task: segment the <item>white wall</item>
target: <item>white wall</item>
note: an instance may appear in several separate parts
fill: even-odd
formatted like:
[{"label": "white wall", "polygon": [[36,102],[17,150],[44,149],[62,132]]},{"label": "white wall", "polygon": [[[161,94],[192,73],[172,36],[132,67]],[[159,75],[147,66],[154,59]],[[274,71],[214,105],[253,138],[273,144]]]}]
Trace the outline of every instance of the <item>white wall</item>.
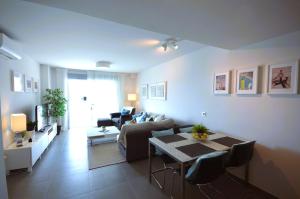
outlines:
[{"label": "white wall", "polygon": [[8,59],[4,57],[0,56],[0,81],[1,89],[0,87],[1,105],[2,127],[3,143],[4,147],[8,146],[13,140],[13,133],[10,132],[10,115],[13,113],[25,113],[28,120],[34,120],[34,111],[35,105],[39,104],[40,100],[40,93],[32,93],[34,92],[27,93],[25,92],[21,93],[13,92],[11,88],[11,72],[14,71],[24,74],[37,79],[40,79],[39,71],[39,67],[37,63],[24,55],[22,55],[22,59],[17,61]]},{"label": "white wall", "polygon": [[[2,135],[2,131],[0,127],[0,198],[3,199],[8,199],[8,197],[7,186],[5,173],[6,173],[5,165],[3,157],[3,152]],[[0,123],[1,121],[1,114],[0,116]],[[0,113],[1,111],[1,106],[0,108]]]},{"label": "white wall", "polygon": [[[260,188],[280,198],[300,198],[300,131],[300,125],[299,121],[300,115],[300,96],[271,96],[266,93],[266,78],[267,64],[278,63],[290,60],[300,59],[300,31],[262,42],[237,50],[231,51],[210,47],[205,48],[194,53],[183,56],[166,63],[153,67],[140,73],[138,79],[138,85],[163,81],[168,81],[167,96],[167,101],[141,100],[142,109],[152,112],[164,113],[168,116],[185,123],[203,123],[213,130],[257,141],[254,157],[251,163],[250,182]],[[251,96],[238,96],[234,94],[227,96],[216,96],[212,94],[213,72],[222,72],[231,69],[259,66],[263,65],[261,73],[261,86],[262,94]],[[202,110],[207,112],[207,118],[200,117]],[[235,174],[240,175],[241,170],[234,170]]]}]

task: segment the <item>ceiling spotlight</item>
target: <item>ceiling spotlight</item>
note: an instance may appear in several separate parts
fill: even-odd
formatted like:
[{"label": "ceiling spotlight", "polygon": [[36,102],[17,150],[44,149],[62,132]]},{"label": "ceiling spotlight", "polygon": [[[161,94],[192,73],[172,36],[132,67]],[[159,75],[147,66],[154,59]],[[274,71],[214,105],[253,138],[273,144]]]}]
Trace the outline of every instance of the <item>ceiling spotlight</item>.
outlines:
[{"label": "ceiling spotlight", "polygon": [[104,60],[96,62],[96,67],[109,68],[112,64],[112,62],[108,61],[102,61]]},{"label": "ceiling spotlight", "polygon": [[170,48],[176,50],[178,49],[178,40],[174,38],[170,38],[166,40],[162,45],[162,46],[165,52],[166,50],[167,52],[168,48]]}]

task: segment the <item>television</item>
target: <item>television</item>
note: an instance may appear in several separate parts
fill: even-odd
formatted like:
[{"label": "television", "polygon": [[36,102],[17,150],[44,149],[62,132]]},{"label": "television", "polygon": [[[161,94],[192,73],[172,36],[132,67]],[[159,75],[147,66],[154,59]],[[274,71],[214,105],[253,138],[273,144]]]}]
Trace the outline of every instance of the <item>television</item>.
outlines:
[{"label": "television", "polygon": [[36,127],[36,131],[41,132],[43,132],[48,125],[48,105],[46,104],[42,104],[44,105],[38,105],[35,107],[35,111]]}]

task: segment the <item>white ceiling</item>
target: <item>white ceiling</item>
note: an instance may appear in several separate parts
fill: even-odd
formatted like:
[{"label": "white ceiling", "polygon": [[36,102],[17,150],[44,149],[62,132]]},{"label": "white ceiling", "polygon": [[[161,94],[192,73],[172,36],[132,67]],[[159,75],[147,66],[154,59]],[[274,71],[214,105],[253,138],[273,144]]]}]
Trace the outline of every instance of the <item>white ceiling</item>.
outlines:
[{"label": "white ceiling", "polygon": [[24,1],[12,0],[0,0],[0,31],[19,41],[22,46],[23,51],[40,63],[56,66],[77,69],[84,69],[95,70],[95,62],[101,60],[105,60],[114,62],[110,69],[99,69],[108,71],[121,72],[138,72],[148,67],[154,66],[182,55],[199,49],[205,46],[198,43],[185,40],[179,42],[180,48],[176,51],[163,52],[159,42],[166,39],[170,36],[128,26],[105,20],[74,12]]},{"label": "white ceiling", "polygon": [[180,37],[189,40],[205,44],[228,49],[233,49],[292,32],[300,30],[300,0],[27,0],[33,2],[37,2],[42,4],[74,11],[88,15],[113,21],[141,28],[152,31]]}]

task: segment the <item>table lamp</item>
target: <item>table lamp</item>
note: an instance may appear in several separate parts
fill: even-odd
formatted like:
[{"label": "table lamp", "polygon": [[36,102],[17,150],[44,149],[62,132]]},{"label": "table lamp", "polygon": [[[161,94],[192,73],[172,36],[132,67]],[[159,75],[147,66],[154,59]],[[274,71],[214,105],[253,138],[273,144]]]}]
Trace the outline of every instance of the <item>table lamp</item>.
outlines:
[{"label": "table lamp", "polygon": [[128,95],[128,102],[129,100],[131,102],[131,106],[135,106],[133,104],[136,100],[137,98],[135,93],[131,93],[129,94]]},{"label": "table lamp", "polygon": [[17,146],[22,146],[22,137],[21,132],[22,134],[25,130],[26,132],[26,115],[22,113],[18,113],[20,114],[12,114],[11,117],[11,129],[15,134],[15,135]]}]

